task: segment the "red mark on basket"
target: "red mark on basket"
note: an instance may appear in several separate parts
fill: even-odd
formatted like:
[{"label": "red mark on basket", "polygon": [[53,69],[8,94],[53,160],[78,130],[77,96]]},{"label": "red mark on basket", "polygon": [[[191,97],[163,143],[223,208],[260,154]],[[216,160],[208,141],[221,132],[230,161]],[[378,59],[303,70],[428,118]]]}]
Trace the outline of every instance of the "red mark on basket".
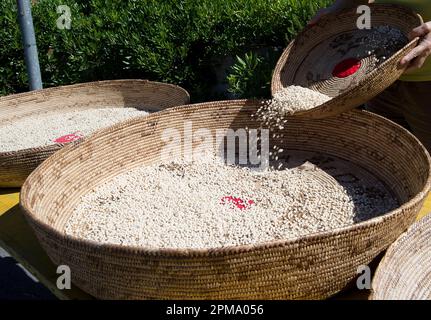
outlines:
[{"label": "red mark on basket", "polygon": [[54,142],[59,143],[68,143],[81,139],[84,135],[80,132],[76,132],[74,133],[62,136],[54,140]]},{"label": "red mark on basket", "polygon": [[333,76],[336,77],[341,78],[345,78],[357,72],[361,66],[361,61],[357,59],[353,58],[349,58],[349,59],[344,60],[335,66],[334,70],[333,71]]},{"label": "red mark on basket", "polygon": [[226,205],[230,205],[232,209],[236,207],[237,208],[241,210],[251,209],[250,208],[251,206],[255,204],[256,203],[252,200],[250,200],[246,201],[238,197],[228,196],[226,196],[221,199],[221,204]]}]

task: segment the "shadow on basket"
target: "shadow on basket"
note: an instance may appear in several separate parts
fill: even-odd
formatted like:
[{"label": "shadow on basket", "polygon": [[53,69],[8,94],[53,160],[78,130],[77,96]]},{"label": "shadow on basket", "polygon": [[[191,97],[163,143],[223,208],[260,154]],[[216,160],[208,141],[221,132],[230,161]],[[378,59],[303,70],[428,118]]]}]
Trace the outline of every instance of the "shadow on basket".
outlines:
[{"label": "shadow on basket", "polygon": [[[207,103],[173,108],[141,118],[133,119],[101,131],[83,140],[77,145],[69,145],[49,158],[29,176],[22,189],[21,204],[25,215],[42,245],[55,264],[70,266],[75,284],[93,296],[103,299],[321,299],[333,296],[355,279],[358,265],[367,265],[400,236],[415,219],[430,189],[430,157],[418,140],[404,129],[383,118],[364,111],[352,111],[335,117],[316,120],[290,119],[281,131],[282,138],[274,132],[269,133],[269,146],[278,145],[292,154],[300,152],[342,160],[345,167],[350,163],[356,168],[360,168],[363,175],[376,178],[389,188],[400,204],[385,214],[365,221],[291,239],[281,239],[262,243],[210,248],[170,248],[100,243],[67,235],[65,227],[81,197],[117,176],[131,170],[159,163],[161,151],[164,146],[162,135],[168,129],[183,132],[185,122],[193,122],[193,130],[209,130],[213,135],[217,129],[259,129],[262,124],[253,117],[261,102],[240,100]],[[299,166],[314,159],[306,156],[307,161],[299,160]],[[173,148],[181,150],[184,140]],[[326,162],[328,173],[333,163]],[[335,219],[340,212],[332,212]]]}]

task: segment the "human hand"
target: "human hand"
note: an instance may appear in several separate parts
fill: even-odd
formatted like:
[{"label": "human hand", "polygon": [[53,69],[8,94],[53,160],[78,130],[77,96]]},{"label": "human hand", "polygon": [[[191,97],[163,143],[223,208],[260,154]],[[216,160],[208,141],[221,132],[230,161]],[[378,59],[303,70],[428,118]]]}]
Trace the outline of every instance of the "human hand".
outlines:
[{"label": "human hand", "polygon": [[400,63],[401,67],[406,67],[406,73],[413,71],[422,67],[431,54],[431,22],[427,22],[416,28],[412,30],[409,35],[409,39],[412,40],[417,37],[420,37],[421,39],[418,45],[403,58]]},{"label": "human hand", "polygon": [[364,4],[368,3],[368,0],[336,0],[331,6],[324,8],[320,9],[316,14],[308,23],[308,25],[312,25],[317,23],[321,18],[327,15],[332,13],[336,13],[344,9],[352,8],[358,5]]}]

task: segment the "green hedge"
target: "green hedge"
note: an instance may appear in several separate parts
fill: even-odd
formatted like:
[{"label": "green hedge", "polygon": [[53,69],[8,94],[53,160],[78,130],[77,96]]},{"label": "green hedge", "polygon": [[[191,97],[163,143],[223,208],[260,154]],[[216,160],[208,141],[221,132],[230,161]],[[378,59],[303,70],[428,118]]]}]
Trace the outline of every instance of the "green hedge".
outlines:
[{"label": "green hedge", "polygon": [[[215,67],[224,57],[240,55],[261,48],[284,47],[304,25],[317,8],[327,5],[331,0],[143,0],[115,1],[93,0],[37,0],[33,6],[33,15],[43,79],[45,87],[97,80],[125,78],[144,78],[178,84],[189,90],[194,101],[205,101],[217,98],[212,89],[217,81],[215,74]],[[28,90],[20,34],[17,20],[15,0],[1,0],[0,5],[0,95]],[[72,26],[70,30],[57,28],[56,22],[60,15],[56,11],[57,5],[68,5],[72,12]],[[262,86],[267,86],[269,75],[263,80]],[[247,95],[251,93],[241,92],[235,96]],[[235,83],[242,80],[236,75]]]}]

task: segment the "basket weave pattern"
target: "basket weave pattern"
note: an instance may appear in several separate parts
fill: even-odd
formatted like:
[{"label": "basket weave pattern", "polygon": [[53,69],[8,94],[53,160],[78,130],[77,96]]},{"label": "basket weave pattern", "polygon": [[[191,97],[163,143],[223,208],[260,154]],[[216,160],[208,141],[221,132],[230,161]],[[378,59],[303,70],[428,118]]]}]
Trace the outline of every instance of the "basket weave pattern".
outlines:
[{"label": "basket weave pattern", "polygon": [[[344,57],[339,55],[335,49],[327,49],[322,51],[322,43],[333,41],[336,36],[360,34],[364,33],[357,28],[356,21],[359,16],[355,10],[347,10],[340,14],[324,17],[316,24],[307,28],[293,41],[289,45],[283,53],[276,65],[272,79],[271,90],[273,95],[284,88],[291,85],[297,85],[313,89],[332,97],[330,101],[310,110],[295,112],[296,116],[311,118],[322,118],[332,116],[352,109],[368,101],[383,91],[397,80],[406,69],[399,66],[400,60],[417,45],[419,39],[416,38],[376,68],[369,69],[369,59],[362,59],[363,68],[356,74],[343,79],[338,79],[327,72],[328,67],[333,68],[344,58],[348,58],[354,53],[360,52],[361,47],[349,51]],[[372,13],[372,26],[388,25],[398,28],[406,35],[414,28],[420,25],[423,21],[421,17],[406,7],[394,5],[371,5]]]},{"label": "basket weave pattern", "polygon": [[[144,80],[114,80],[86,83],[52,88],[36,91],[0,97],[0,119],[2,123],[15,121],[22,118],[53,111],[69,112],[73,110],[80,110],[98,108],[121,107],[140,107],[153,112],[162,110],[166,108],[189,103],[189,94],[183,89],[177,86]],[[55,144],[49,146],[20,150],[12,152],[0,152],[0,187],[20,187],[29,174],[43,161],[56,151],[62,148],[64,144]]]},{"label": "basket weave pattern", "polygon": [[[364,111],[353,111],[331,118],[310,121],[294,118],[288,122],[284,131],[284,149],[324,152],[353,162],[370,171],[391,187],[403,206],[384,216],[329,232],[315,234],[297,239],[252,245],[205,250],[154,249],[100,244],[69,237],[64,234],[64,227],[80,198],[96,186],[127,170],[159,162],[162,145],[161,135],[164,129],[173,128],[182,132],[185,121],[192,121],[194,130],[205,127],[214,133],[216,129],[259,128],[260,124],[252,118],[261,102],[239,100],[241,101],[217,102],[179,107],[131,120],[100,131],[76,144],[70,144],[52,156],[30,175],[22,188],[21,203],[25,215],[43,246],[55,264],[64,264],[71,267],[73,283],[98,298],[145,299],[305,299],[326,298],[340,291],[355,277],[357,266],[368,263],[391,244],[412,224],[430,189],[430,157],[418,140],[402,128],[383,118]],[[271,143],[282,143],[273,139]]]}]

